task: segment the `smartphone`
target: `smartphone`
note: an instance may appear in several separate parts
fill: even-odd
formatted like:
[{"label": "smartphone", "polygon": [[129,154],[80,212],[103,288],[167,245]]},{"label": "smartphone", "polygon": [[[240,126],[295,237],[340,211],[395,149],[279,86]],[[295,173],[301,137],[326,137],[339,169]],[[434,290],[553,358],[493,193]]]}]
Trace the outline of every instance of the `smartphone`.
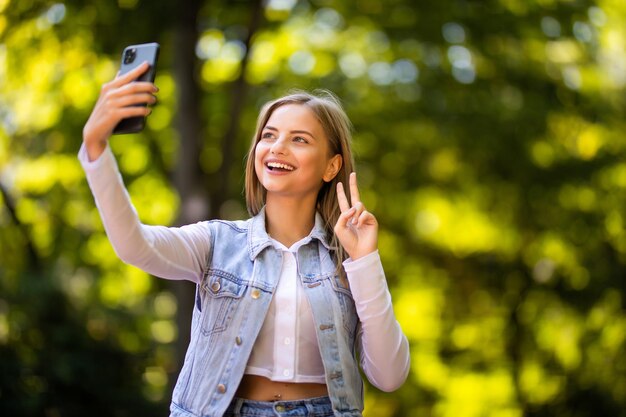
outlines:
[{"label": "smartphone", "polygon": [[[149,69],[135,81],[143,81],[154,82],[156,71],[156,65],[158,58],[160,47],[158,43],[147,43],[127,46],[124,50],[122,54],[120,70],[120,75],[127,73],[141,64],[146,60],[150,65]],[[145,117],[140,116],[122,119],[113,130],[113,134],[124,134],[140,132],[145,127]],[[145,107],[146,104],[139,104]]]}]

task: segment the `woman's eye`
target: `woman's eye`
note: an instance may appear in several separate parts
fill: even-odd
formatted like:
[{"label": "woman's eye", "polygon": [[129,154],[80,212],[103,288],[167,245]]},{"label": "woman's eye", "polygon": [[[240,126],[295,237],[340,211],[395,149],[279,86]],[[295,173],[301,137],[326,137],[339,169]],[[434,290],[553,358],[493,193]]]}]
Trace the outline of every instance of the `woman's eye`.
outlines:
[{"label": "woman's eye", "polygon": [[298,136],[296,137],[294,137],[294,141],[302,143],[308,143],[308,142],[305,138]]},{"label": "woman's eye", "polygon": [[270,132],[266,132],[262,134],[261,138],[264,139],[269,139],[273,138],[273,134]]}]

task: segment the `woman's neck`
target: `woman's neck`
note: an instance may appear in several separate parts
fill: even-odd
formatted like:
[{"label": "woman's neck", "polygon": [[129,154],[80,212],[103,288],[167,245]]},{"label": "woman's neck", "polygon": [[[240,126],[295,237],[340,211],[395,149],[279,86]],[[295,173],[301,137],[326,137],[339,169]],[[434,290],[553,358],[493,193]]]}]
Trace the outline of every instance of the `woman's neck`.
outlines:
[{"label": "woman's neck", "polygon": [[271,237],[289,248],[296,242],[309,235],[315,223],[315,204],[308,201],[299,200],[291,198],[268,197],[265,208],[266,222],[266,230]]}]

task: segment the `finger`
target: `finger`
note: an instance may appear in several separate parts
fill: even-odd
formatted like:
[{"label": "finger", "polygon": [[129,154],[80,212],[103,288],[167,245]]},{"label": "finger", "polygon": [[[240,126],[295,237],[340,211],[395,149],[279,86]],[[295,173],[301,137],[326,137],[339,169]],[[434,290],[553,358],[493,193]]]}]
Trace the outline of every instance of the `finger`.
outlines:
[{"label": "finger", "polygon": [[113,87],[118,87],[128,83],[135,80],[149,68],[149,62],[145,61],[135,68],[128,72],[115,78],[112,83]]},{"label": "finger", "polygon": [[152,108],[141,106],[128,106],[130,107],[125,107],[118,110],[114,115],[120,120],[131,117],[144,116],[148,116],[152,112]]},{"label": "finger", "polygon": [[349,179],[350,185],[350,192],[352,205],[354,205],[358,202],[360,202],[359,190],[358,189],[356,174],[357,173],[353,172],[350,175]]},{"label": "finger", "polygon": [[357,218],[356,215],[353,219],[353,221],[357,227],[361,227],[364,223],[367,217],[368,212],[365,210],[363,210]]},{"label": "finger", "polygon": [[360,227],[366,224],[376,225],[377,224],[375,216],[367,210],[363,210],[359,217],[358,218],[357,227]]},{"label": "finger", "polygon": [[156,102],[156,98],[153,94],[143,93],[141,94],[134,94],[122,96],[111,102],[114,107],[123,107],[140,104],[153,104]]},{"label": "finger", "polygon": [[147,82],[132,82],[121,86],[111,91],[110,95],[118,95],[127,94],[148,92],[149,93],[155,93],[159,90],[153,83]]},{"label": "finger", "polygon": [[[156,86],[150,83],[133,82],[117,88],[110,89],[104,92],[99,99],[100,101],[114,103],[122,99],[133,96],[140,96],[144,94],[153,95],[157,92]],[[148,100],[147,102],[152,100]]]},{"label": "finger", "polygon": [[355,208],[355,213],[353,217],[352,218],[352,222],[355,226],[357,224],[361,214],[365,209],[364,204],[359,201],[357,201],[353,206],[354,210]]},{"label": "finger", "polygon": [[349,210],[350,209],[350,205],[347,199],[343,185],[340,181],[337,184],[337,197],[341,213],[342,212],[343,213]]},{"label": "finger", "polygon": [[335,231],[337,234],[337,231],[349,227],[348,223],[354,214],[355,208],[351,208],[347,210],[342,212],[342,213],[339,217],[337,223],[335,227]]}]

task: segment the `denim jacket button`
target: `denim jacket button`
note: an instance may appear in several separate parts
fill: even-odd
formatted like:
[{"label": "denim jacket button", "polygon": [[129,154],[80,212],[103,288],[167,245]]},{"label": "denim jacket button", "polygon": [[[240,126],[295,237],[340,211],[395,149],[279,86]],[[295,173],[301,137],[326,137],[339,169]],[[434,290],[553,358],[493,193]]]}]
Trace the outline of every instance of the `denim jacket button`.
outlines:
[{"label": "denim jacket button", "polygon": [[235,341],[237,345],[241,345],[242,344],[242,340],[241,337],[237,336],[235,339]]},{"label": "denim jacket button", "polygon": [[254,299],[258,299],[260,296],[260,291],[257,289],[253,289],[251,293],[251,297]]},{"label": "denim jacket button", "polygon": [[226,386],[223,384],[219,384],[217,387],[219,393],[223,393],[222,394],[226,392]]},{"label": "denim jacket button", "polygon": [[211,285],[211,288],[214,292],[218,292],[220,290],[221,286],[219,282],[215,282]]}]

